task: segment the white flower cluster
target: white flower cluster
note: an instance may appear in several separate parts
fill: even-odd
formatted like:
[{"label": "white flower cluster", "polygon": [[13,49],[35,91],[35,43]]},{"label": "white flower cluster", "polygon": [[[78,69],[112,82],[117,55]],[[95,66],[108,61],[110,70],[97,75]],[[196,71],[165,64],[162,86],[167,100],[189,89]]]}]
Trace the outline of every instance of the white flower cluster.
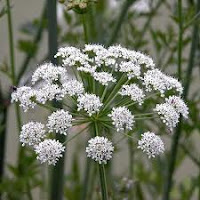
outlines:
[{"label": "white flower cluster", "polygon": [[140,106],[141,105],[143,104],[143,100],[145,96],[143,90],[138,87],[138,85],[133,83],[134,84],[127,85],[123,85],[121,91],[118,93],[121,94],[123,96],[130,96],[132,100],[138,102]]},{"label": "white flower cluster", "polygon": [[113,152],[114,150],[114,146],[113,148],[112,144],[107,138],[103,137],[96,136],[96,137],[89,140],[88,143],[88,147],[86,147],[86,149],[87,157],[88,157],[94,160],[100,164],[107,164],[107,160],[108,162],[112,157]]},{"label": "white flower cluster", "polygon": [[42,124],[38,122],[32,122],[32,121],[22,126],[22,130],[21,130],[19,138],[20,138],[20,142],[22,143],[22,146],[28,145],[30,146],[34,146],[40,143],[45,136],[46,132],[45,130],[45,126]]},{"label": "white flower cluster", "polygon": [[48,101],[51,101],[55,99],[58,100],[62,100],[62,99],[64,96],[62,89],[58,84],[44,84],[44,82],[36,92],[36,101],[42,104],[44,104]]},{"label": "white flower cluster", "polygon": [[35,89],[34,91],[31,87],[23,86],[21,87],[16,89],[16,91],[14,91],[11,95],[11,100],[12,104],[14,102],[19,102],[21,107],[22,107],[25,112],[30,108],[34,108],[36,105],[36,103],[32,100],[35,98],[36,94]]},{"label": "white flower cluster", "polygon": [[[145,99],[148,99],[152,94],[148,97],[148,92],[153,93],[153,91],[158,91],[154,94],[160,93],[162,98],[172,92],[176,94],[165,98],[165,102],[161,104],[157,104],[153,110],[158,114],[163,122],[172,131],[179,121],[180,114],[186,119],[189,113],[188,108],[180,96],[183,92],[183,88],[180,82],[176,79],[166,75],[156,68],[152,58],[140,52],[124,48],[120,46],[111,46],[107,48],[101,45],[87,44],[81,49],[73,47],[61,47],[55,57],[61,57],[62,61],[62,66],[56,66],[50,63],[45,63],[39,66],[32,75],[32,87],[23,86],[15,90],[12,94],[11,102],[18,102],[24,111],[34,107],[38,104],[42,106],[52,100],[63,101],[63,108],[52,113],[48,118],[46,126],[49,133],[57,133],[66,135],[68,130],[72,125],[72,115],[67,111],[63,109],[68,106],[64,98],[69,95],[73,101],[73,105],[77,105],[77,111],[73,111],[79,123],[96,119],[99,122],[108,127],[113,126],[119,131],[132,130],[135,122],[134,115],[125,105],[132,105],[135,103],[142,105]],[[31,122],[22,127],[20,139],[23,145],[29,145],[34,147],[40,161],[54,165],[61,156],[65,148],[62,144],[55,140],[45,139],[45,127],[41,123]],[[114,149],[111,143],[106,138],[97,136],[89,141],[89,145],[86,149],[88,156],[100,163],[105,164],[111,158]],[[161,142],[152,133],[148,132],[143,134],[143,138],[139,143],[140,148],[147,153],[149,157],[153,157],[163,151]],[[67,72],[67,68],[71,68],[69,71],[73,72],[75,76],[71,79]],[[103,121],[108,112],[111,119]],[[160,150],[155,144],[160,144]],[[101,85],[95,85],[98,81]],[[83,114],[82,110],[88,114]],[[158,149],[153,152],[153,148]]]},{"label": "white flower cluster", "polygon": [[92,74],[93,78],[97,81],[99,81],[102,85],[106,85],[107,86],[109,82],[116,82],[116,80],[117,79],[113,78],[112,74],[105,72],[96,72]]},{"label": "white flower cluster", "polygon": [[123,131],[124,129],[131,130],[132,130],[133,125],[135,121],[134,122],[134,117],[131,113],[127,108],[123,106],[124,107],[121,107],[113,108],[111,114],[107,115],[110,117],[111,117],[113,125],[116,127],[117,131]]},{"label": "white flower cluster", "polygon": [[52,113],[48,118],[47,126],[49,130],[49,132],[53,132],[55,131],[57,133],[64,134],[62,135],[67,135],[67,131],[72,125],[72,115],[69,114],[69,112],[62,109],[63,110],[57,110],[57,111]]},{"label": "white flower cluster", "polygon": [[142,138],[138,141],[138,148],[142,150],[143,152],[147,154],[149,158],[157,156],[161,154],[165,151],[164,144],[160,137],[156,135],[154,134],[156,133],[150,132],[146,132],[142,134]]},{"label": "white flower cluster", "polygon": [[181,95],[183,91],[183,88],[180,82],[174,78],[171,77],[164,74],[159,70],[157,69],[152,69],[154,70],[149,70],[144,74],[143,83],[147,89],[145,90],[149,92],[153,90],[158,90],[161,94],[161,96],[164,96],[164,93],[168,90],[174,89]]},{"label": "white flower cluster", "polygon": [[135,62],[137,63],[135,63],[132,61],[124,61],[120,63],[119,67],[119,71],[122,72],[126,72],[129,79],[133,78],[135,77],[140,78],[141,73],[141,69],[139,65],[139,63],[138,65],[136,60]]},{"label": "white flower cluster", "polygon": [[166,103],[167,103],[173,106],[177,113],[181,114],[183,117],[187,119],[188,117],[189,111],[187,110],[189,110],[187,106],[183,100],[178,96],[174,96],[175,95],[171,96],[168,96],[170,97],[165,99]]},{"label": "white flower cluster", "polygon": [[74,96],[76,95],[78,96],[84,93],[84,88],[83,83],[80,82],[76,80],[70,80],[66,82],[61,86],[63,87],[63,91],[64,95]]},{"label": "white flower cluster", "polygon": [[170,131],[173,131],[173,127],[174,129],[179,121],[179,115],[176,111],[173,106],[167,103],[162,103],[164,104],[157,104],[155,109],[153,110],[156,112],[157,112],[163,122],[164,123],[165,123],[167,127],[168,127]]},{"label": "white flower cluster", "polygon": [[77,102],[78,102],[77,107],[78,105],[78,111],[80,111],[82,109],[86,111],[89,115],[90,116],[92,116],[92,114],[97,113],[100,109],[100,108],[103,104],[101,102],[99,97],[98,97],[94,94],[88,94],[86,93],[78,97]]},{"label": "white flower cluster", "polygon": [[65,148],[60,142],[55,140],[56,139],[47,139],[45,140],[35,147],[35,151],[37,155],[37,159],[40,160],[41,163],[47,162],[50,165],[55,165],[58,160],[63,156],[62,154],[65,150]]},{"label": "white flower cluster", "polygon": [[67,70],[65,68],[57,66],[55,66],[51,63],[44,63],[44,64],[38,67],[35,71],[32,76],[32,82],[34,85],[37,81],[42,80],[46,81],[47,83],[51,84],[58,81],[62,83],[66,81],[68,79]]},{"label": "white flower cluster", "polygon": [[166,125],[170,130],[171,132],[175,126],[176,128],[176,126],[179,121],[180,114],[181,115],[187,119],[189,113],[188,108],[184,101],[178,96],[176,96],[172,95],[174,96],[169,96],[169,98],[165,98],[165,103],[161,104],[157,104],[155,109],[153,110],[155,111],[159,114],[161,119]]}]

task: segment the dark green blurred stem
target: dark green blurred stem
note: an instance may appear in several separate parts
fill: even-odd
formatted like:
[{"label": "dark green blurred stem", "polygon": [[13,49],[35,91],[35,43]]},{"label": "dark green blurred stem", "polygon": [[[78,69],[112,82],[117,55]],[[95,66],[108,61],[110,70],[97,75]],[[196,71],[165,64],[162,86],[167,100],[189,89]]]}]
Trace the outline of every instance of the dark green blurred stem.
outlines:
[{"label": "dark green blurred stem", "polygon": [[115,25],[112,33],[111,36],[106,45],[109,46],[113,44],[116,40],[121,27],[128,12],[128,10],[130,7],[135,1],[136,0],[126,0],[123,6],[117,21]]},{"label": "dark green blurred stem", "polygon": [[44,20],[46,19],[46,15],[47,9],[46,11],[47,3],[46,1],[40,18],[39,23],[40,23],[36,34],[34,40],[33,38],[33,42],[36,46],[36,48],[34,52],[35,53],[27,53],[27,54],[23,62],[18,75],[17,78],[17,82],[16,80],[17,84],[18,84],[21,78],[24,74],[30,62],[34,57],[37,53],[39,46],[39,42],[41,41],[43,30],[44,32]]},{"label": "dark green blurred stem", "polygon": [[[47,9],[48,29],[48,38],[49,60],[54,64],[58,64],[57,60],[53,57],[56,53],[58,48],[57,35],[57,19],[56,4],[56,0],[48,0],[47,3]],[[50,188],[49,199],[52,200],[62,200],[63,198],[64,177],[64,168],[65,154],[63,154],[63,156],[57,163],[55,167],[52,167],[51,172]],[[65,140],[66,142],[66,137],[63,135],[58,135],[57,133],[56,139],[60,141],[62,144]],[[58,103],[54,102],[54,106],[58,108],[62,107],[62,105],[58,105]]]},{"label": "dark green blurred stem", "polygon": [[183,25],[182,10],[182,0],[178,0],[178,8],[179,24],[179,34],[178,49],[178,76],[179,80],[181,80],[182,70],[181,63],[182,65],[182,50],[183,34]]},{"label": "dark green blurred stem", "polygon": [[88,38],[87,25],[86,14],[83,14],[81,15],[82,19],[83,27],[84,37],[85,43],[88,43]]},{"label": "dark green blurred stem", "polygon": [[[101,187],[102,200],[108,200],[107,186],[106,182],[106,178],[104,164],[98,164],[99,170],[100,183]],[[98,126],[96,122],[94,123],[95,135],[96,136],[100,135],[99,134]]]},{"label": "dark green blurred stem", "polygon": [[[170,198],[170,194],[172,186],[172,179],[175,167],[176,160],[178,147],[181,131],[182,124],[181,121],[183,120],[180,120],[180,122],[173,137],[172,145],[171,147],[171,151],[168,169],[167,174],[166,181],[164,185],[163,200],[169,200]],[[199,24],[195,23],[193,28],[192,41],[190,53],[189,61],[186,73],[185,82],[184,87],[185,85],[185,89],[183,95],[183,97],[186,101],[188,94],[189,89],[191,82],[192,77],[192,72],[194,67],[194,63],[195,55],[198,43],[198,25]],[[200,0],[198,0],[197,3],[197,10],[196,12],[197,14],[200,9]]]},{"label": "dark green blurred stem", "polygon": [[[132,139],[130,139],[128,140],[129,154],[129,174],[130,178],[134,181],[134,144]],[[130,193],[130,199],[133,200],[134,200],[134,187]]]},{"label": "dark green blurred stem", "polygon": [[[2,110],[1,108],[0,115],[0,183],[1,183],[4,173],[4,166],[5,156],[6,140],[6,125],[7,117],[8,107],[4,106],[2,106]],[[3,103],[2,101],[4,100],[1,94],[0,97],[0,101],[1,105],[3,105]],[[0,200],[2,199],[2,195],[0,192]]]},{"label": "dark green blurred stem", "polygon": [[199,171],[198,182],[199,187],[198,196],[198,200],[200,200],[200,169],[199,167]]},{"label": "dark green blurred stem", "polygon": [[99,168],[100,182],[101,186],[102,200],[108,200],[107,188],[106,179],[105,171],[104,164],[99,164]]},{"label": "dark green blurred stem", "polygon": [[[15,85],[16,85],[16,80],[15,67],[15,63],[14,46],[13,30],[12,21],[11,10],[10,1],[8,0],[6,0],[7,5],[7,9],[8,25],[9,44],[10,56],[11,74],[12,84]],[[23,175],[24,171],[23,163],[23,159],[25,156],[25,148],[22,148],[21,144],[19,147],[18,158],[18,174],[20,178]],[[18,130],[20,133],[21,125],[21,118],[20,109],[18,104],[15,104],[15,108],[17,123]]]}]

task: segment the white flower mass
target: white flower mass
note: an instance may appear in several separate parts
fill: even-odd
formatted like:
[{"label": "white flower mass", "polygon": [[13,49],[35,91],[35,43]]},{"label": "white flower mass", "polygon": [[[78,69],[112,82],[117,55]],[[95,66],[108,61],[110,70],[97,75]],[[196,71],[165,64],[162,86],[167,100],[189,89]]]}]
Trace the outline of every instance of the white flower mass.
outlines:
[{"label": "white flower mass", "polygon": [[128,130],[132,130],[132,128],[134,124],[134,117],[129,110],[125,107],[116,107],[118,108],[113,108],[111,114],[107,115],[110,117],[111,117],[113,125],[116,127],[117,131],[122,131],[126,129]]},{"label": "white flower mass", "polygon": [[34,91],[31,87],[23,86],[21,87],[16,89],[16,91],[14,91],[11,95],[11,102],[19,102],[21,107],[22,107],[25,112],[29,110],[27,109],[33,108],[37,105],[36,104],[33,100],[34,97],[35,99],[36,94],[35,89]]},{"label": "white flower mass", "polygon": [[67,70],[65,68],[57,66],[55,66],[51,63],[46,63],[38,67],[35,71],[32,76],[32,82],[34,85],[37,81],[42,80],[46,81],[50,84],[55,82],[57,81],[61,82],[65,82],[68,78],[67,74]]},{"label": "white flower mass", "polygon": [[42,163],[47,163],[49,165],[55,165],[58,160],[63,156],[62,154],[65,150],[65,148],[60,142],[55,140],[56,139],[47,139],[37,145],[36,147],[35,145],[35,151],[37,155],[37,159]]},{"label": "white flower mass", "polygon": [[30,146],[34,146],[40,143],[45,136],[46,134],[45,127],[42,123],[36,122],[32,122],[32,121],[22,126],[22,130],[21,130],[19,138],[20,138],[20,142],[22,143],[22,146],[28,145]]},{"label": "white flower mass", "polygon": [[78,109],[79,112],[82,109],[86,111],[89,115],[90,116],[92,116],[92,114],[96,113],[101,109],[99,108],[103,105],[100,101],[100,98],[98,97],[94,94],[87,94],[86,92],[86,94],[79,96],[77,100],[78,104],[77,103]]},{"label": "white flower mass", "polygon": [[144,97],[145,97],[143,90],[138,87],[137,84],[131,84],[129,85],[123,85],[121,91],[119,93],[123,96],[130,96],[130,98],[134,101],[138,102],[140,106],[141,105],[142,105]]},{"label": "white flower mass", "polygon": [[73,96],[77,95],[78,96],[84,93],[84,88],[83,83],[80,82],[76,80],[70,80],[68,81],[63,84],[62,85],[63,94],[66,95]]},{"label": "white flower mass", "polygon": [[179,121],[179,114],[178,114],[173,106],[167,103],[162,103],[164,104],[157,104],[155,110],[154,108],[155,113],[156,111],[165,125],[166,124],[167,128],[168,127],[170,131],[173,131],[173,128],[176,127],[176,126]]},{"label": "white flower mass", "polygon": [[145,154],[146,153],[149,158],[153,157],[153,158],[163,153],[165,149],[164,147],[164,143],[163,142],[159,136],[155,135],[155,133],[151,132],[146,132],[141,135],[142,136],[140,140],[138,142],[138,148],[142,150]]},{"label": "white flower mass", "polygon": [[47,126],[49,130],[49,132],[54,132],[62,134],[67,135],[67,131],[72,125],[72,116],[69,112],[62,109],[63,110],[57,110],[57,111],[52,113],[48,118]]},{"label": "white flower mass", "polygon": [[103,137],[96,136],[96,137],[89,140],[88,142],[88,146],[86,148],[87,157],[88,157],[94,160],[100,164],[107,164],[107,160],[108,162],[112,157],[112,153],[113,155],[114,148],[112,144],[107,138]]},{"label": "white flower mass", "polygon": [[[65,148],[60,142],[53,139],[45,139],[47,133],[51,136],[55,133],[67,135],[68,129],[73,126],[89,124],[90,128],[96,123],[106,134],[107,129],[111,132],[118,131],[116,132],[136,131],[137,123],[145,123],[146,118],[151,119],[158,116],[171,132],[177,125],[181,115],[187,119],[189,114],[189,110],[185,102],[181,97],[183,90],[182,84],[175,78],[165,74],[157,68],[152,58],[145,54],[138,51],[128,49],[118,45],[114,45],[107,48],[99,44],[85,44],[83,48],[70,47],[61,47],[58,51],[54,58],[61,58],[62,66],[57,66],[50,63],[45,63],[38,66],[32,76],[31,85],[19,87],[11,94],[11,102],[17,102],[25,112],[37,105],[47,109],[53,107],[52,101],[62,103],[62,109],[54,106],[55,111],[48,116],[46,126],[48,129],[46,133],[44,125],[38,122],[31,122],[23,126],[20,136],[20,142],[24,145],[34,146],[37,157],[41,162],[55,165]],[[87,156],[92,158],[100,164],[106,164],[111,159],[114,148],[108,139],[99,135],[89,141],[88,147],[86,148]],[[138,148],[142,149],[150,158],[160,154],[164,151],[164,145],[158,136],[151,132],[147,132],[142,135],[142,139],[138,143]],[[152,114],[149,118],[149,114]]]},{"label": "white flower mass", "polygon": [[116,79],[112,77],[112,74],[105,72],[96,72],[91,76],[93,76],[95,80],[99,81],[102,85],[108,85],[110,81],[111,82],[116,82]]}]

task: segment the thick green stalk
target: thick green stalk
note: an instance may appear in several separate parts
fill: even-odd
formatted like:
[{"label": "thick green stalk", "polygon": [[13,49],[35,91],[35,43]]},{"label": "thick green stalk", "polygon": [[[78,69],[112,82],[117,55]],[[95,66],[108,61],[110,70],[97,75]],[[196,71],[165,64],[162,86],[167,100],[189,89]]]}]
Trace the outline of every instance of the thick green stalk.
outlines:
[{"label": "thick green stalk", "polygon": [[[175,167],[176,160],[179,142],[180,137],[182,128],[181,129],[182,126],[181,119],[180,122],[177,128],[173,138],[171,149],[171,154],[170,158],[169,163],[167,174],[166,181],[164,185],[163,200],[169,200],[170,198],[170,193],[172,186],[172,179]],[[185,85],[184,83],[185,88],[184,92],[183,97],[186,101],[187,98],[189,89],[191,82],[192,70],[193,72],[195,55],[196,51],[198,42],[198,24],[195,23],[193,28],[192,41],[189,60],[185,81]],[[196,13],[198,13],[200,9],[200,0],[198,0],[197,3],[197,9]]]},{"label": "thick green stalk", "polygon": [[182,0],[178,0],[178,8],[179,24],[179,34],[178,49],[178,76],[179,80],[181,80],[182,70],[182,66],[181,68],[182,62],[182,51],[183,35],[183,24],[182,9]]},{"label": "thick green stalk", "polygon": [[103,164],[99,164],[99,168],[100,182],[101,186],[102,200],[108,200],[107,189],[106,178],[104,165]]},{"label": "thick green stalk", "polygon": [[84,32],[83,30],[84,34],[84,37],[85,43],[88,43],[88,38],[87,25],[86,18],[86,14],[82,14],[81,16],[82,18],[83,28]]},{"label": "thick green stalk", "polygon": [[[8,112],[8,107],[4,105],[3,104],[3,101],[5,101],[2,96],[0,90],[0,102],[2,106],[3,105],[2,108],[0,111],[0,182],[1,184],[4,173],[4,167],[5,157],[6,141],[6,133],[7,129],[6,124]],[[0,193],[0,200],[2,199],[2,193]]]},{"label": "thick green stalk", "polygon": [[[101,186],[102,200],[108,200],[107,186],[106,182],[106,178],[104,164],[98,164],[99,170],[100,182]],[[99,135],[98,126],[98,125],[95,121],[94,127],[95,125],[95,135],[97,136]]]},{"label": "thick green stalk", "polygon": [[[10,58],[11,72],[11,76],[12,84],[15,85],[16,85],[16,80],[15,63],[14,45],[13,29],[12,20],[12,18],[10,2],[9,0],[6,0],[7,6],[8,27],[9,43]],[[19,147],[18,158],[18,174],[20,177],[23,176],[24,170],[23,162],[22,161],[25,155],[25,148],[22,148],[21,144]],[[15,110],[17,122],[18,131],[20,132],[21,126],[21,118],[20,109],[18,104],[15,104]],[[28,197],[28,199],[31,199],[32,197],[30,191],[27,191]],[[32,189],[28,187],[28,190]],[[22,198],[23,200],[23,197]]]},{"label": "thick green stalk", "polygon": [[[57,60],[53,57],[56,53],[58,48],[57,35],[57,19],[56,4],[56,0],[48,0],[47,3],[47,8],[48,28],[48,47],[49,51],[48,56],[49,54],[49,60],[54,64],[58,64]],[[64,168],[65,154],[64,152],[63,156],[58,162],[55,167],[51,168],[50,193],[48,194],[50,195],[49,199],[52,200],[62,200],[63,198],[64,177]],[[62,135],[57,135],[56,138],[58,140],[62,143],[66,141],[66,137]],[[55,101],[53,106],[57,107],[61,107],[61,105],[58,105]]]}]

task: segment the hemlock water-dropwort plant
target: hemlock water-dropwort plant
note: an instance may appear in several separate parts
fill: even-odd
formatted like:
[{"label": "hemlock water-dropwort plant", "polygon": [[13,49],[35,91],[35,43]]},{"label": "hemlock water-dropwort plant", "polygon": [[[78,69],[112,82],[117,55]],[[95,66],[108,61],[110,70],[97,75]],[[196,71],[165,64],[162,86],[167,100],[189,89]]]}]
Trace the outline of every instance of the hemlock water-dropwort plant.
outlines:
[{"label": "hemlock water-dropwort plant", "polygon": [[[130,132],[137,132],[136,125],[139,119],[144,120],[155,119],[158,115],[161,120],[166,126],[169,131],[173,131],[179,121],[180,115],[187,119],[188,115],[188,108],[181,98],[183,88],[180,82],[176,79],[165,74],[156,68],[152,58],[144,54],[118,46],[111,46],[107,49],[100,45],[86,44],[84,48],[80,49],[73,47],[68,47],[60,48],[55,56],[61,58],[62,62],[62,66],[55,66],[50,63],[46,63],[39,66],[32,75],[32,86],[22,86],[12,93],[12,102],[18,102],[25,112],[33,108],[38,105],[53,109],[53,112],[48,116],[46,125],[36,122],[30,122],[22,126],[20,137],[20,142],[24,145],[32,146],[37,154],[40,161],[50,164],[55,164],[59,157],[61,157],[64,150],[64,145],[50,137],[51,133],[68,135],[70,128],[77,125],[86,124],[94,127],[94,133],[91,133],[91,137],[96,136],[90,140],[86,150],[87,156],[98,162],[106,164],[111,159],[114,148],[112,142],[107,139],[106,130],[110,129],[112,133],[119,132],[126,134]],[[138,148],[142,149],[149,157],[154,157],[164,152],[164,145],[159,136],[152,132],[146,131],[138,142]],[[146,114],[142,107],[144,103],[151,100],[159,102],[153,107],[150,105]],[[52,108],[51,100],[62,101],[63,105],[63,109]],[[68,71],[74,72],[72,76]]]},{"label": "hemlock water-dropwort plant", "polygon": [[[129,50],[120,46],[111,46],[106,48],[101,45],[90,44],[86,44],[82,50],[74,47],[63,47],[59,49],[55,57],[60,58],[62,62],[62,66],[55,66],[50,63],[46,63],[39,66],[32,75],[32,85],[19,87],[12,94],[12,102],[18,102],[25,112],[37,106],[42,106],[49,109],[53,112],[48,116],[46,124],[33,121],[23,125],[20,137],[20,142],[24,145],[32,146],[37,155],[37,159],[44,163],[55,165],[64,152],[67,141],[63,144],[53,138],[54,133],[59,134],[70,135],[70,127],[85,124],[85,129],[89,128],[91,137],[86,148],[86,152],[87,156],[97,162],[101,167],[105,164],[112,158],[114,151],[114,145],[111,136],[106,133],[111,132],[115,135],[118,131],[122,136],[127,136],[132,139],[136,139],[134,136],[137,131],[137,124],[142,123],[146,120],[157,120],[161,119],[168,131],[172,132],[174,127],[178,124],[181,114],[184,118],[188,118],[188,108],[181,98],[183,92],[183,88],[180,82],[176,79],[163,73],[162,71],[156,68],[152,58],[140,52]],[[154,133],[153,130],[148,130],[140,136],[138,143],[138,149],[141,149],[149,158],[157,156],[164,152],[164,144],[159,136]],[[61,101],[62,105],[62,109],[54,108],[51,103],[52,100]]]}]

